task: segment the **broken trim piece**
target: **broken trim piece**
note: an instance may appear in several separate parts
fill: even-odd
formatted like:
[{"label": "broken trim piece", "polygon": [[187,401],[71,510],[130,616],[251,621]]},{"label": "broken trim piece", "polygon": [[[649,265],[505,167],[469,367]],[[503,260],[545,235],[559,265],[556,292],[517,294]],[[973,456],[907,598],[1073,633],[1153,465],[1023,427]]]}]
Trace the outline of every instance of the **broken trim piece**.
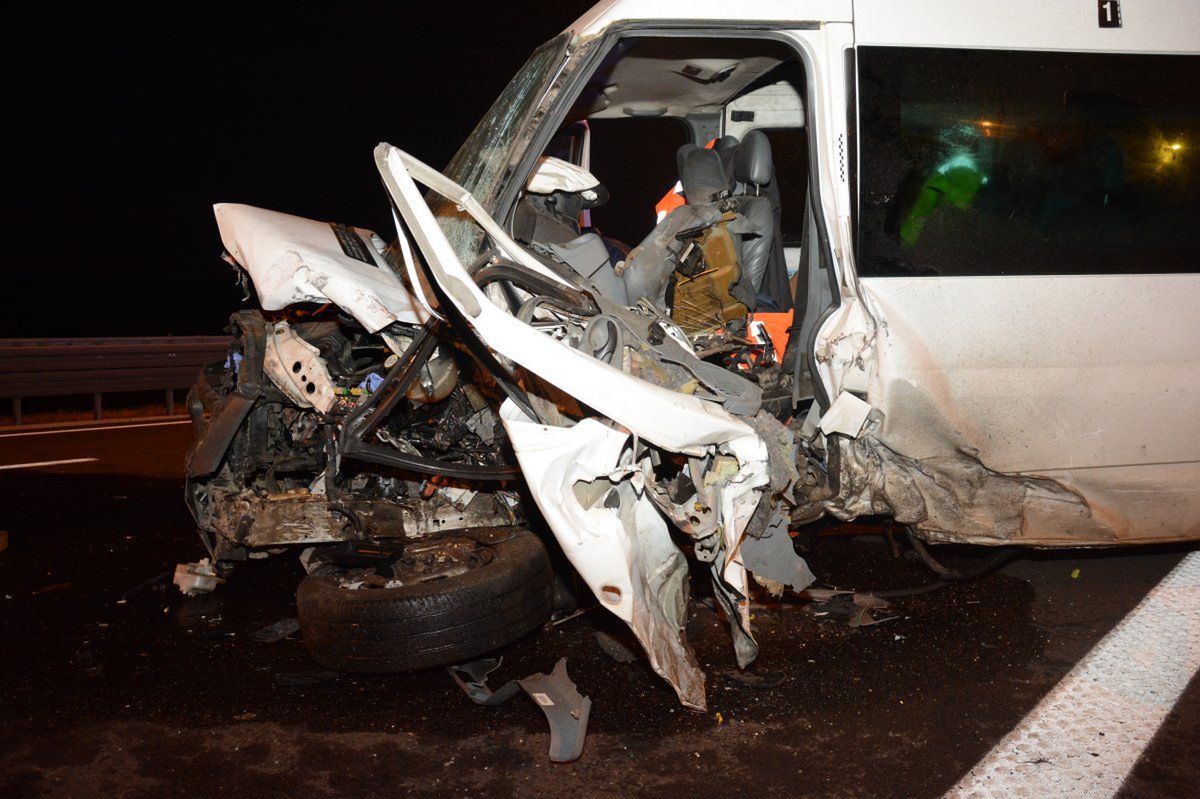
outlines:
[{"label": "broken trim piece", "polygon": [[517,680],[511,680],[493,692],[486,684],[488,676],[502,665],[503,658],[487,658],[464,664],[448,666],[446,669],[454,681],[475,704],[491,707],[500,705],[516,694],[521,688]]},{"label": "broken trim piece", "polygon": [[327,413],[335,400],[335,392],[333,382],[318,349],[302,339],[292,330],[286,321],[279,321],[267,333],[263,368],[267,375],[285,396],[301,408],[314,408],[322,414]]},{"label": "broken trim piece", "polygon": [[581,695],[566,673],[566,658],[560,658],[550,674],[536,674],[518,681],[521,687],[545,714],[550,725],[551,733],[549,757],[552,762],[570,762],[579,758],[584,747],[591,706],[591,698]]}]

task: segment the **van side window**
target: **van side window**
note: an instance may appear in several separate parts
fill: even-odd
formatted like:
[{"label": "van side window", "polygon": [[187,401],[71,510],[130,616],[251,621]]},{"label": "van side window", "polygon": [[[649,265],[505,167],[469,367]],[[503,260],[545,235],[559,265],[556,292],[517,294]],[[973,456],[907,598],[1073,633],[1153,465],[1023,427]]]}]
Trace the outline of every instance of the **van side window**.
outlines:
[{"label": "van side window", "polygon": [[[669,117],[637,118],[627,117],[594,119],[588,121],[591,128],[591,169],[610,192],[611,200],[592,212],[592,223],[607,237],[612,237],[632,247],[642,240],[654,223],[656,203],[678,178],[675,155],[678,148],[688,141],[688,131],[679,119]],[[629,166],[635,157],[637,168]]]},{"label": "van side window", "polygon": [[858,268],[861,276],[1088,274],[1200,271],[1200,56],[1058,53],[924,48],[859,47],[859,163]]},{"label": "van side window", "polygon": [[781,226],[783,241],[786,246],[796,246],[800,244],[804,228],[804,217],[808,185],[808,153],[807,130],[802,128],[786,129],[762,128],[771,144],[776,182],[779,187],[782,213]]}]

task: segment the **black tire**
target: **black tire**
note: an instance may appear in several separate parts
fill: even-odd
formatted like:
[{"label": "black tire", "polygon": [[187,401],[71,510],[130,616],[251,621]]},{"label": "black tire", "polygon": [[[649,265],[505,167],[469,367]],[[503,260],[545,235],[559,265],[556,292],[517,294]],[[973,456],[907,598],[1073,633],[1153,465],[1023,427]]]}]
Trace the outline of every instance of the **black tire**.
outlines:
[{"label": "black tire", "polygon": [[456,577],[394,589],[346,589],[327,576],[308,575],[297,590],[297,610],[303,642],[312,658],[330,670],[363,673],[388,673],[461,663],[502,647],[541,625],[553,612],[553,578],[547,551],[538,537],[528,531],[518,531],[514,536],[491,546],[492,560]]}]

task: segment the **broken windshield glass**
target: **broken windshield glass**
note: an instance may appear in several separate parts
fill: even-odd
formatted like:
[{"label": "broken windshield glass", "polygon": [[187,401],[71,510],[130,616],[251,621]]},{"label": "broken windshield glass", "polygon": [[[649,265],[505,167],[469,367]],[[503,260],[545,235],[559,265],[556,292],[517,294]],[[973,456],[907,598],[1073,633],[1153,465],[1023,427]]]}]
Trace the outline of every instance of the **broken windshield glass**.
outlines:
[{"label": "broken windshield glass", "polygon": [[[563,66],[571,37],[569,33],[563,33],[538,48],[508,85],[474,129],[443,173],[469,191],[488,210],[503,182],[509,162],[519,155],[518,142],[525,141],[536,128],[537,112]],[[450,201],[432,194],[428,200],[444,232],[461,260],[466,264],[475,259],[483,232]]]}]

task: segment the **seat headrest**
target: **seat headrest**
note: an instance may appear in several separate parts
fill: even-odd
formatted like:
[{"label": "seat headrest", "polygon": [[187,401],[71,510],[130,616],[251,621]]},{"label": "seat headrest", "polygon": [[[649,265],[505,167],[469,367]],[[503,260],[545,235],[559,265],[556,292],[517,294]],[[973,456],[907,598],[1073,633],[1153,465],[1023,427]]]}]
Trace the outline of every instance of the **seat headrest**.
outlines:
[{"label": "seat headrest", "polygon": [[681,163],[680,178],[684,194],[689,204],[704,204],[712,202],[720,195],[729,191],[731,181],[722,164],[720,156],[715,150],[698,147],[694,145],[685,145],[686,153],[682,147],[677,157]]},{"label": "seat headrest", "polygon": [[734,176],[738,181],[760,186],[770,183],[773,177],[773,162],[770,143],[766,135],[760,130],[753,130],[746,134],[738,148],[734,166]]},{"label": "seat headrest", "polygon": [[734,175],[734,165],[739,145],[739,141],[737,137],[730,135],[726,135],[716,139],[712,149],[717,151],[721,157],[722,163],[727,175]]},{"label": "seat headrest", "polygon": [[678,148],[676,155],[676,174],[681,176],[684,170],[684,165],[687,154],[693,150],[698,149],[698,146],[692,143],[685,143]]}]

